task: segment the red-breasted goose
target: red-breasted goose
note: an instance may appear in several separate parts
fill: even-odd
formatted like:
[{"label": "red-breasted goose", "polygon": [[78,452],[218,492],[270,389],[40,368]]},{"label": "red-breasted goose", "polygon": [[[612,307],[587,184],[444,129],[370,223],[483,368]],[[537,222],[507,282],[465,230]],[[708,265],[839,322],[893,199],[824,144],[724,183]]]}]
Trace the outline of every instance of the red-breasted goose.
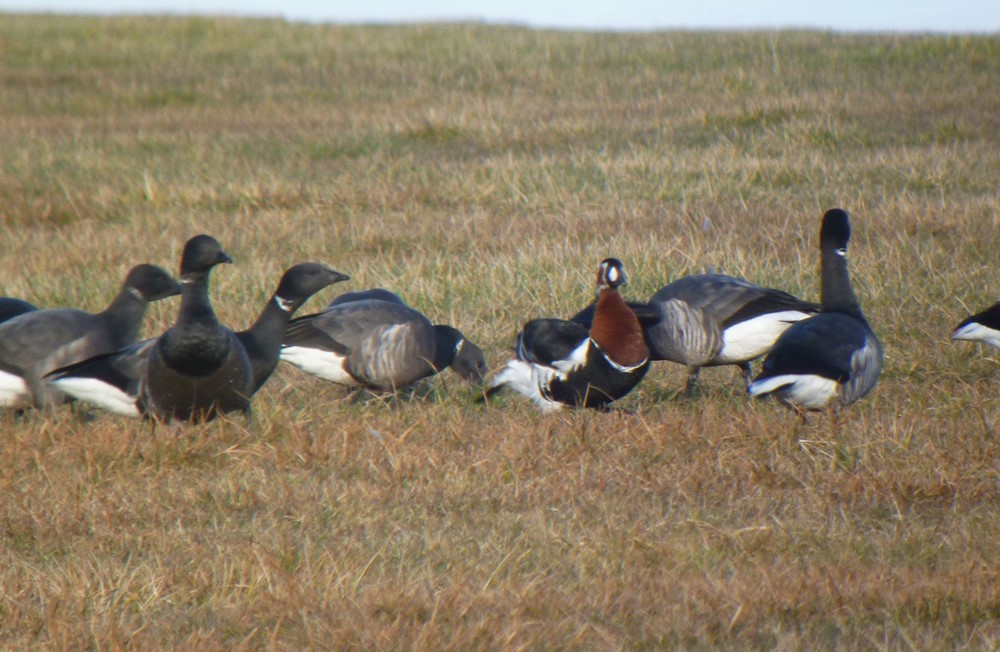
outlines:
[{"label": "red-breasted goose", "polygon": [[630,392],[646,374],[649,363],[649,353],[639,320],[631,307],[623,299],[617,289],[628,280],[622,263],[613,257],[600,262],[597,277],[597,297],[588,328],[571,320],[545,318],[529,321],[517,337],[517,358],[510,361],[488,384],[486,398],[503,388],[508,387],[529,398],[546,411],[559,409],[565,405],[596,408],[603,408]]},{"label": "red-breasted goose", "polygon": [[1000,348],[1000,301],[984,310],[963,320],[952,332],[951,338],[955,340],[978,341]]},{"label": "red-breasted goose", "polygon": [[181,286],[166,271],[153,265],[143,264],[132,269],[127,276],[120,291],[106,310],[95,314],[72,308],[59,308],[29,311],[0,324],[0,407],[20,409],[30,406],[38,407],[66,402],[67,396],[48,386],[42,379],[45,374],[57,368],[97,355],[117,350],[136,341],[149,303],[181,293]]},{"label": "red-breasted goose", "polygon": [[821,310],[819,314],[793,324],[781,335],[764,361],[762,370],[747,391],[754,397],[774,394],[796,411],[822,409],[839,405],[849,405],[869,393],[874,387],[882,369],[884,354],[883,347],[868,324],[852,287],[847,267],[847,248],[850,235],[849,215],[841,209],[831,209],[824,215],[820,235],[821,261]]},{"label": "red-breasted goose", "polygon": [[[255,322],[249,329],[237,332],[236,337],[243,346],[249,358],[253,375],[252,393],[256,393],[271,375],[278,363],[285,328],[292,314],[315,293],[335,283],[348,280],[348,276],[320,263],[302,263],[289,268],[282,277],[277,288]],[[150,339],[114,353],[96,357],[55,371],[47,376],[46,380],[67,394],[102,409],[127,416],[137,417],[142,415],[137,400],[151,350],[156,340]]]},{"label": "red-breasted goose", "polygon": [[380,391],[396,391],[449,368],[470,383],[481,384],[486,372],[485,358],[480,348],[470,341],[458,330],[450,326],[432,323],[426,316],[406,304],[394,293],[378,288],[364,291],[347,293],[334,299],[325,311],[293,319],[286,330],[281,359],[319,378],[342,385]]}]

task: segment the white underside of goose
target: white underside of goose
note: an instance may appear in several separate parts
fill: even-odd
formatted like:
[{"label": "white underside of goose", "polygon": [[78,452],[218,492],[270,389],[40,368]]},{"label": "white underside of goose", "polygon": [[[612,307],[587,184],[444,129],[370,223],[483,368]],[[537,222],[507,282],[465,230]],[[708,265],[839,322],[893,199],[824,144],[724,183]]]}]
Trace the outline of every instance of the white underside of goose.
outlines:
[{"label": "white underside of goose", "polygon": [[732,364],[751,360],[767,353],[773,346],[777,339],[791,324],[813,315],[800,311],[782,311],[762,315],[733,325],[723,332],[723,346],[713,362],[724,364]]},{"label": "white underside of goose", "polygon": [[50,382],[52,386],[72,397],[93,406],[112,413],[128,417],[139,418],[141,414],[136,404],[136,398],[112,385],[93,378],[64,377]]},{"label": "white underside of goose", "polygon": [[18,408],[27,407],[30,403],[30,396],[27,384],[22,377],[8,372],[0,371],[0,408]]},{"label": "white underside of goose", "polygon": [[952,336],[952,340],[979,341],[1000,348],[1000,331],[995,330],[977,322],[971,322],[953,331]]},{"label": "white underside of goose", "polygon": [[751,396],[758,397],[778,391],[781,398],[807,410],[819,410],[825,408],[837,396],[839,384],[835,380],[814,374],[784,374],[755,381],[749,386],[748,391]]},{"label": "white underside of goose", "polygon": [[544,411],[554,411],[562,408],[564,404],[548,399],[541,389],[551,383],[554,378],[565,378],[565,375],[550,367],[524,361],[517,359],[509,361],[505,368],[498,373],[490,384],[491,388],[504,385],[533,401]]},{"label": "white underside of goose", "polygon": [[346,357],[336,353],[307,347],[289,346],[282,349],[280,359],[293,365],[310,374],[331,382],[347,386],[354,386],[359,383],[345,370]]}]

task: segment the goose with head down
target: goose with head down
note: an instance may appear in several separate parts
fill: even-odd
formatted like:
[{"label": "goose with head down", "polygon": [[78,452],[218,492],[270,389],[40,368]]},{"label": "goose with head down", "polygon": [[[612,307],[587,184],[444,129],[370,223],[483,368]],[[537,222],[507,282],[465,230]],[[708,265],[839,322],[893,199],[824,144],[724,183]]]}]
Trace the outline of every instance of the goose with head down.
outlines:
[{"label": "goose with head down", "polygon": [[357,387],[378,391],[396,391],[449,368],[469,383],[480,384],[486,372],[485,358],[480,348],[466,338],[462,332],[451,326],[433,323],[422,313],[406,304],[395,293],[379,288],[347,293],[334,299],[326,309],[318,313],[297,318],[287,326],[281,356],[282,360],[322,379],[349,387]]}]

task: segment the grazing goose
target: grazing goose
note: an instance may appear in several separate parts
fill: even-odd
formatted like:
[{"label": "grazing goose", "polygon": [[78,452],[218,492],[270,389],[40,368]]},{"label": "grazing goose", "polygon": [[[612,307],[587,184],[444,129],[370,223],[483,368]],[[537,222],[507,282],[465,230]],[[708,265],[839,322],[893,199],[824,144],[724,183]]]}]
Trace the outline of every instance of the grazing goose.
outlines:
[{"label": "grazing goose", "polygon": [[[95,357],[57,370],[45,377],[49,383],[74,398],[111,412],[133,417],[142,416],[137,401],[154,339],[150,339],[113,353]],[[252,393],[256,393],[271,375],[278,363],[285,328],[292,314],[315,293],[332,284],[349,279],[349,277],[320,263],[302,263],[287,270],[282,277],[277,288],[254,324],[248,329],[235,334],[249,356],[253,376]]]},{"label": "grazing goose", "polygon": [[6,297],[0,297],[0,323],[6,322],[12,318],[28,312],[37,310],[37,307],[30,303],[21,299]]},{"label": "grazing goose", "polygon": [[600,262],[597,277],[597,297],[588,328],[574,321],[548,318],[529,320],[517,338],[517,358],[510,361],[491,381],[485,395],[490,396],[504,387],[509,387],[529,398],[546,411],[560,409],[563,405],[602,408],[630,392],[646,374],[649,363],[649,354],[639,320],[635,313],[619,294],[618,289],[627,279],[622,263],[613,257]]},{"label": "grazing goose", "polygon": [[486,363],[482,350],[452,326],[432,324],[426,316],[406,304],[394,293],[378,288],[359,292],[346,293],[334,299],[324,311],[294,319],[286,330],[281,359],[319,378],[342,385],[380,391],[396,391],[449,368],[470,383],[481,384],[486,372]]},{"label": "grazing goose", "polygon": [[38,408],[65,402],[68,397],[46,385],[42,377],[53,369],[97,355],[117,350],[136,341],[149,302],[180,294],[181,287],[165,270],[152,265],[145,264],[134,267],[128,274],[118,295],[103,312],[93,314],[78,309],[62,308],[29,311],[0,324],[0,407],[22,409],[30,405]]},{"label": "grazing goose", "polygon": [[253,378],[250,361],[244,346],[232,331],[219,323],[210,303],[208,292],[210,271],[218,264],[233,262],[215,239],[207,235],[199,235],[190,239],[185,245],[182,255],[180,274],[183,287],[179,314],[174,324],[150,345],[146,369],[139,389],[138,406],[142,413],[156,420],[167,422],[175,419],[192,422],[208,421],[224,413],[243,412],[249,420]]},{"label": "grazing goose", "polygon": [[952,332],[951,338],[955,340],[978,341],[1000,348],[1000,301],[984,310],[963,320]]},{"label": "grazing goose", "polygon": [[824,214],[820,235],[821,261],[821,309],[819,314],[794,324],[781,335],[764,361],[762,370],[748,389],[750,395],[757,397],[773,393],[802,415],[804,411],[850,404],[869,393],[875,385],[882,368],[884,355],[883,348],[866,321],[850,281],[847,264],[847,247],[850,236],[849,216],[844,210],[833,209]]},{"label": "grazing goose", "polygon": [[[642,323],[651,359],[671,361],[688,367],[685,395],[692,396],[701,367],[736,365],[743,371],[745,383],[749,385],[751,378],[751,361],[768,352],[779,335],[792,324],[819,312],[819,306],[799,299],[781,290],[760,287],[742,279],[721,274],[711,273],[683,277],[668,284],[654,294],[647,305],[630,303]],[[588,326],[592,311],[592,306],[573,316],[573,320]]]}]

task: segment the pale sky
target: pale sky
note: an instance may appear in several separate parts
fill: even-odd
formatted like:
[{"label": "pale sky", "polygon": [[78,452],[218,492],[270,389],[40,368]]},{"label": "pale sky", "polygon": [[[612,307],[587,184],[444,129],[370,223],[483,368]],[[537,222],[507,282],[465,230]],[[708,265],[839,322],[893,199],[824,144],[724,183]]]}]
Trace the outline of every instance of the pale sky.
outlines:
[{"label": "pale sky", "polygon": [[1000,0],[842,0],[838,2],[813,2],[797,0],[625,0],[615,2],[590,0],[562,0],[546,2],[539,0],[351,0],[79,0],[0,0],[0,12],[220,14],[255,16],[278,16],[293,20],[341,23],[382,23],[468,20],[570,29],[646,30],[678,28],[815,28],[848,31],[953,32],[1000,33]]}]

